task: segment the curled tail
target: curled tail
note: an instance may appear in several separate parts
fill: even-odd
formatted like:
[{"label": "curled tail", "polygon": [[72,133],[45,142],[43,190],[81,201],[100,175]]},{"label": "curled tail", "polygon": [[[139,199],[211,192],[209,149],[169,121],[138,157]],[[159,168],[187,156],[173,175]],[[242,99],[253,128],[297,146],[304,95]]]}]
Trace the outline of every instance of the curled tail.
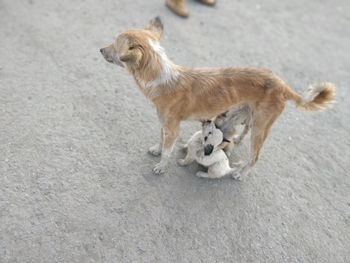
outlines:
[{"label": "curled tail", "polygon": [[305,97],[303,97],[288,87],[285,90],[285,95],[286,99],[295,101],[297,108],[304,110],[311,111],[318,111],[323,110],[327,108],[332,105],[335,101],[336,89],[335,85],[331,83],[326,82],[316,85],[308,87],[307,93]]}]

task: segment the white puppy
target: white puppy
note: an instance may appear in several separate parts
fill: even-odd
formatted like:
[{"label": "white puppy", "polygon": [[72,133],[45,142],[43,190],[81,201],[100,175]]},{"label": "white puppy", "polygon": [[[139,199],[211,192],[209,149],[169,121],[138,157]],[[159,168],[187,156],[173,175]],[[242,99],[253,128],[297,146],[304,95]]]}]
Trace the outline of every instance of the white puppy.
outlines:
[{"label": "white puppy", "polygon": [[[202,130],[197,132],[192,136],[184,147],[187,148],[187,154],[185,158],[178,160],[179,165],[184,166],[196,161],[203,166],[208,167],[208,171],[204,172],[198,171],[196,175],[200,177],[211,178],[219,178],[228,175],[233,175],[236,170],[230,167],[228,158],[224,152],[219,146],[223,141],[223,134],[221,130],[216,128],[214,121],[207,121],[203,123]],[[239,178],[233,177],[237,180]]]}]

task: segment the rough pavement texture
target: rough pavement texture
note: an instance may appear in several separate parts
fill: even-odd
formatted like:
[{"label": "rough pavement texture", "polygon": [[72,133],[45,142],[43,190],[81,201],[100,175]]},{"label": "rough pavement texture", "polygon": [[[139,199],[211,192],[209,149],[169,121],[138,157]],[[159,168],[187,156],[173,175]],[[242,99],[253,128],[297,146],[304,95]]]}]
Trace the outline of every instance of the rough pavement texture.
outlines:
[{"label": "rough pavement texture", "polygon": [[[216,8],[209,8],[192,1],[188,2],[191,14],[188,20],[178,18],[168,11],[161,0],[54,1],[34,0],[23,1],[0,0],[0,262],[328,262],[350,262],[350,135],[350,51],[350,4],[348,0],[322,1],[314,0],[286,1],[220,0]],[[132,78],[123,70],[105,62],[99,53],[99,48],[110,42],[113,36],[128,28],[142,26],[155,15],[161,15],[165,25],[165,34],[162,43],[175,63],[191,66],[267,66],[279,74],[300,93],[311,83],[327,80],[338,84],[338,103],[333,109],[317,114],[298,112],[291,103],[274,127],[253,174],[242,182],[226,179],[209,181],[195,177],[196,165],[186,168],[178,167],[174,161],[180,154],[177,148],[167,175],[158,177],[151,170],[158,160],[146,153],[147,148],[158,140],[159,125],[154,109],[138,91]],[[186,123],[183,127],[180,141],[184,141],[199,127],[199,123]],[[233,160],[245,157],[248,143],[245,139],[244,145],[236,149]]]}]

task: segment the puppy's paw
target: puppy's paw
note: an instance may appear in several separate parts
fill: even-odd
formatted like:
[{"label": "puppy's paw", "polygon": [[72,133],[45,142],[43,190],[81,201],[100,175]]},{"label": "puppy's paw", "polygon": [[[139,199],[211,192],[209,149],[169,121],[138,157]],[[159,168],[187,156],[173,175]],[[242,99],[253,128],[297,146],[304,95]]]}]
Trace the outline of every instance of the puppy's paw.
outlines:
[{"label": "puppy's paw", "polygon": [[166,164],[165,164],[161,162],[160,162],[156,164],[153,170],[156,175],[160,175],[165,173],[166,168]]},{"label": "puppy's paw", "polygon": [[154,145],[148,149],[148,153],[149,153],[154,156],[160,156],[161,154],[161,147],[160,149],[159,144],[155,144],[157,145]]},{"label": "puppy's paw", "polygon": [[180,159],[176,162],[181,166],[185,166],[186,164],[186,163],[185,159]]},{"label": "puppy's paw", "polygon": [[196,174],[197,177],[206,178],[210,177],[209,176],[208,173],[200,171],[199,170]]}]

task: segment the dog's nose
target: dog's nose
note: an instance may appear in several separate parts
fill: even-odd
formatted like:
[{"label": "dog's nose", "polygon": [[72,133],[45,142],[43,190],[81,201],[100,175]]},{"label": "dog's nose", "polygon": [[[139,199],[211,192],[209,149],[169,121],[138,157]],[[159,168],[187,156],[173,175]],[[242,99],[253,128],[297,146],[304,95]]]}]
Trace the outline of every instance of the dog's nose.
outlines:
[{"label": "dog's nose", "polygon": [[214,147],[213,145],[206,145],[204,148],[204,155],[206,156],[210,155],[213,151]]},{"label": "dog's nose", "polygon": [[103,48],[102,49],[101,47],[100,52],[103,53]]}]

